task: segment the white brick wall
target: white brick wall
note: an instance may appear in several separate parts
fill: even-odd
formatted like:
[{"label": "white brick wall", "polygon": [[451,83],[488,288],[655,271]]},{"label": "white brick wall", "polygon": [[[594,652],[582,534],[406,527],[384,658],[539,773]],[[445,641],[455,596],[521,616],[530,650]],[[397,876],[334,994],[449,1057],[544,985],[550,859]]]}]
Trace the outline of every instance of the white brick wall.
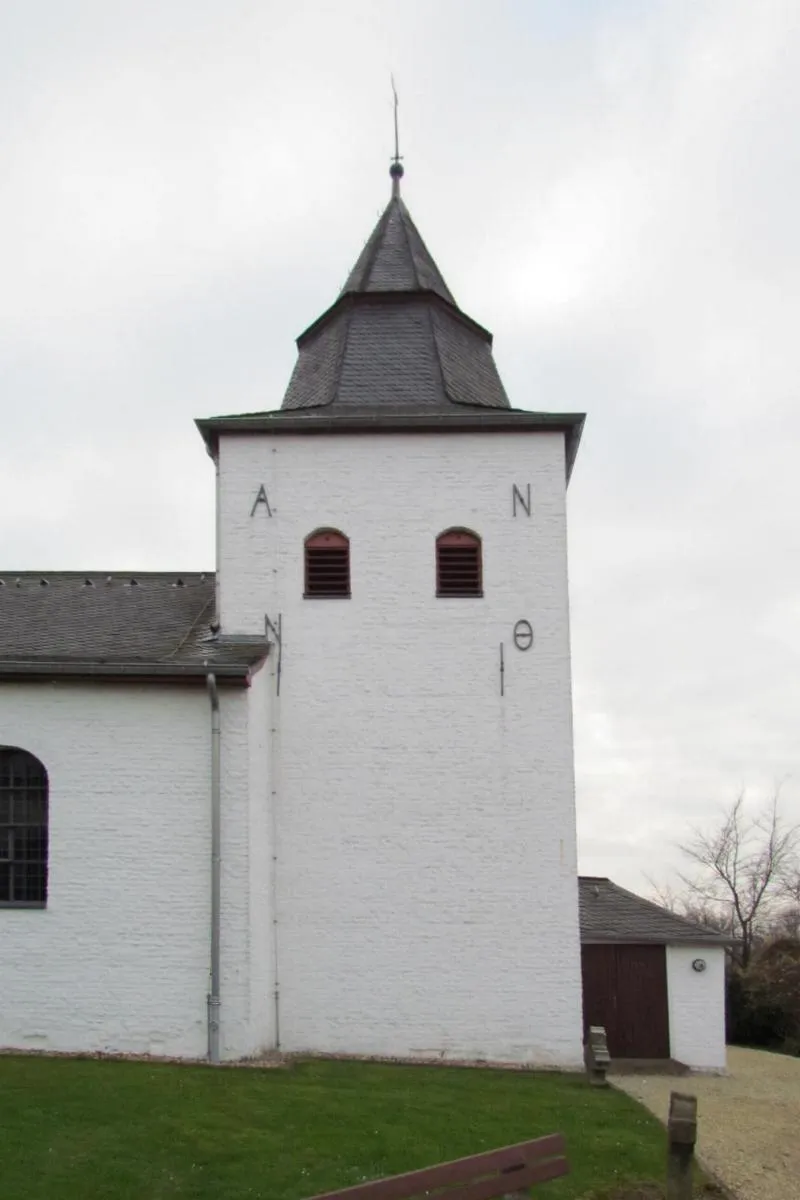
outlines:
[{"label": "white brick wall", "polygon": [[[209,968],[210,738],[209,702],[203,688],[64,684],[0,684],[0,744],[27,748],[47,766],[50,786],[50,859],[48,904],[45,910],[0,909],[0,959],[2,963],[0,1046],[31,1049],[96,1050],[193,1056],[206,1054],[206,1000]],[[225,774],[223,832],[223,1043],[229,1057],[248,1053],[270,1039],[258,1002],[252,1003],[250,969],[249,822],[248,697],[244,691],[222,691],[222,755]]]},{"label": "white brick wall", "polygon": [[[559,435],[223,440],[221,461],[221,599],[224,631],[261,633],[265,614],[283,619],[282,692],[277,696],[276,655],[246,691],[222,690],[222,1046],[227,1058],[255,1053],[276,1041],[274,986],[280,985],[281,1044],[285,1049],[489,1057],[573,1066],[580,1061],[580,1002],[562,440]],[[0,685],[0,743],[30,749],[49,769],[51,805],[50,897],[46,911],[0,910],[3,1000],[0,1010],[0,1046],[204,1055],[209,955],[210,719],[204,689],[63,684]],[[452,525],[474,527],[484,538],[485,599],[441,601],[434,597],[433,543],[436,532]],[[302,541],[323,523],[342,528],[352,538],[353,600],[303,601]],[[526,654],[513,648],[512,625],[522,617],[534,626],[536,645]],[[532,493],[532,515],[512,517],[512,484]],[[275,515],[251,506],[263,481]],[[505,647],[505,697],[499,697],[499,643]]]},{"label": "white brick wall", "polygon": [[[249,906],[249,1007],[247,1041],[247,1054],[274,1047],[275,1035],[273,912],[272,829],[268,763],[271,720],[270,704],[274,681],[271,677],[275,664],[268,663],[254,675],[248,697],[249,763]],[[236,1057],[234,1045],[231,1056]]]},{"label": "white brick wall", "polygon": [[[669,1007],[671,1056],[696,1070],[716,1072],[726,1070],[725,1019],[725,951],[714,946],[667,946],[667,978]],[[707,964],[704,972],[692,970],[692,961],[700,957]]]},{"label": "white brick wall", "polygon": [[[581,1024],[566,556],[564,458],[561,434],[485,436],[223,437],[220,454],[220,593],[224,631],[262,633],[265,613],[283,619],[283,665],[280,699],[271,678],[269,790],[274,796],[281,1044],[285,1049],[398,1054],[474,1055],[566,1065],[579,1063]],[[484,599],[435,599],[434,536],[451,525],[473,527],[484,538]],[[351,539],[353,599],[303,601],[303,538],[323,524],[341,528]],[[513,648],[512,627],[521,617],[531,621],[537,641],[527,654]],[[532,493],[532,515],[512,517],[512,484]],[[262,482],[274,515],[252,505]],[[500,696],[499,643],[505,650],[505,697]]]}]

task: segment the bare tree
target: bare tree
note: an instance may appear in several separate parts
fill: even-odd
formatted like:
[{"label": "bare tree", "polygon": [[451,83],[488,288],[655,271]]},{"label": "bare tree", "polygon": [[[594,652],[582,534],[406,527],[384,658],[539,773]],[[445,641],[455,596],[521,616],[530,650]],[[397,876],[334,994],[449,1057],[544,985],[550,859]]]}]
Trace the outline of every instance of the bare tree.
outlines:
[{"label": "bare tree", "polygon": [[731,908],[728,904],[698,896],[693,889],[680,891],[667,884],[659,884],[652,876],[644,875],[652,891],[654,901],[667,910],[697,925],[722,933],[731,933]]},{"label": "bare tree", "polygon": [[797,872],[798,828],[785,826],[779,812],[779,787],[771,798],[753,818],[746,813],[744,793],[740,794],[728,810],[724,812],[721,823],[709,831],[696,829],[689,841],[679,847],[695,866],[693,872],[680,876],[689,892],[688,905],[713,906],[712,912],[724,906],[730,909],[729,929],[739,940],[737,957],[742,967],[749,965],[755,942],[775,908],[781,894],[786,895],[786,881],[792,871]]},{"label": "bare tree", "polygon": [[795,855],[790,861],[784,875],[780,889],[782,902],[777,921],[776,933],[786,935],[800,939],[800,865],[799,856]]},{"label": "bare tree", "polygon": [[790,907],[800,908],[800,862],[796,855],[794,861],[790,860],[783,875],[781,890],[784,899]]},{"label": "bare tree", "polygon": [[770,938],[780,938],[787,937],[800,941],[800,905],[791,904],[780,908],[770,925],[769,934]]}]

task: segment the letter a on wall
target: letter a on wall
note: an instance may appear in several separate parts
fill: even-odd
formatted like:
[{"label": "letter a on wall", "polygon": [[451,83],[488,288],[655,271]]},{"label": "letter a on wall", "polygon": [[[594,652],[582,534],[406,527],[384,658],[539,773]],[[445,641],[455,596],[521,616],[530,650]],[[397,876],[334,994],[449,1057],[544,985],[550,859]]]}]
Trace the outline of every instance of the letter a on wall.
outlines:
[{"label": "letter a on wall", "polygon": [[263,482],[259,488],[258,492],[253,504],[250,515],[252,517],[255,515],[259,505],[263,505],[268,517],[272,517],[272,513],[269,502],[267,493]]}]

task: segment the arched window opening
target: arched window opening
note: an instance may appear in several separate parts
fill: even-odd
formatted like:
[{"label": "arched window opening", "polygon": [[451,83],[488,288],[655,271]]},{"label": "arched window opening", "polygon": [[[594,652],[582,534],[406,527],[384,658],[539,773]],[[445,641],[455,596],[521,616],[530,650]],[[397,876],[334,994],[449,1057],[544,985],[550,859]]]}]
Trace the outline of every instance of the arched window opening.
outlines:
[{"label": "arched window opening", "polygon": [[481,539],[476,535],[466,530],[451,529],[440,534],[436,541],[436,581],[437,597],[482,597],[482,568]]},{"label": "arched window opening", "polygon": [[317,531],[305,540],[305,596],[309,598],[348,598],[350,594],[350,546],[348,538],[338,531],[327,529]]},{"label": "arched window opening", "polygon": [[48,839],[48,777],[44,765],[31,754],[21,749],[0,747],[0,906],[45,906],[47,895]]}]

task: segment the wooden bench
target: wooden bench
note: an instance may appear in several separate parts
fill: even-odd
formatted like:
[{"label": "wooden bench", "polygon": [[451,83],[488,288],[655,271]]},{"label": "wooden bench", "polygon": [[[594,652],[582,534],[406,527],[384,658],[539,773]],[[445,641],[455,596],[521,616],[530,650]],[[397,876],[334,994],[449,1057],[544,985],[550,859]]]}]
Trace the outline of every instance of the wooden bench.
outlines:
[{"label": "wooden bench", "polygon": [[565,1143],[562,1134],[548,1136],[396,1176],[386,1178],[315,1196],[310,1200],[414,1200],[424,1197],[428,1200],[495,1200],[522,1192],[533,1185],[565,1175],[570,1171],[565,1155]]}]

